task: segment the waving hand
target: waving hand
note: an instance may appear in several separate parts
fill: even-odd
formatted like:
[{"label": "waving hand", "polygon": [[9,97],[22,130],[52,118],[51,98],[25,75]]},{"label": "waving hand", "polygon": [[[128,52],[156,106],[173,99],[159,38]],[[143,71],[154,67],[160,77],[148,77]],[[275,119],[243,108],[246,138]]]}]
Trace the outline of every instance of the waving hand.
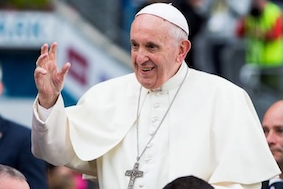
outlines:
[{"label": "waving hand", "polygon": [[34,72],[34,76],[35,82],[38,92],[38,97],[40,105],[46,108],[48,108],[52,107],[55,103],[60,93],[63,88],[65,77],[71,65],[69,62],[65,63],[62,68],[61,70],[58,70],[56,59],[57,43],[53,43],[50,47],[50,51],[48,48],[48,44],[44,44],[41,48],[41,54],[38,58],[36,62],[36,68]]}]

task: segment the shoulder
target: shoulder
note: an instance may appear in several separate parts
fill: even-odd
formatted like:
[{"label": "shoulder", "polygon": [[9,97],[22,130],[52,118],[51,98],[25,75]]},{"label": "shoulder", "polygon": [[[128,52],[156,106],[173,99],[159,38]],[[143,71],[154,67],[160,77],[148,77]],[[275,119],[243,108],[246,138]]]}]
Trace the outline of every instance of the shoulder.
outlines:
[{"label": "shoulder", "polygon": [[210,105],[215,108],[216,112],[227,115],[227,117],[231,117],[228,115],[234,115],[238,114],[242,116],[243,114],[250,115],[251,119],[257,117],[254,105],[248,93],[242,88],[224,78],[215,75],[197,71],[194,71],[192,79],[192,86],[194,86],[192,92],[198,101],[199,101],[206,106]]},{"label": "shoulder", "polygon": [[275,14],[281,14],[282,11],[280,7],[276,4],[272,2],[267,2],[266,9],[264,10],[270,14],[274,15]]},{"label": "shoulder", "polygon": [[208,90],[231,91],[243,91],[243,89],[232,82],[224,78],[214,74],[208,73],[205,72],[192,69],[190,69],[190,74],[189,76],[191,81],[190,82],[195,84],[193,85],[197,85],[200,87]]},{"label": "shoulder", "polygon": [[17,139],[19,139],[25,137],[30,137],[31,129],[26,126],[23,125],[16,122],[3,117],[0,117],[0,131],[4,132],[8,135],[21,137]]},{"label": "shoulder", "polygon": [[219,76],[200,71],[195,70],[191,70],[188,80],[188,82],[186,82],[186,87],[187,93],[190,93],[207,103],[209,101],[214,104],[218,104],[216,105],[223,104],[225,107],[225,104],[230,104],[236,101],[238,105],[243,103],[250,102],[250,98],[248,94],[245,90],[228,80]]}]

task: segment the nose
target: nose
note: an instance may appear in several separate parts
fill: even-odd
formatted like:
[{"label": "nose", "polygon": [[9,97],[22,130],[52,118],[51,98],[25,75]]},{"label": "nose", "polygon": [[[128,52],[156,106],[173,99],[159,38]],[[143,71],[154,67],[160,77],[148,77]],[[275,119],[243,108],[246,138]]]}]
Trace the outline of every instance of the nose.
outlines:
[{"label": "nose", "polygon": [[272,131],[271,131],[267,134],[266,138],[269,145],[272,144],[274,144],[276,141],[276,134]]},{"label": "nose", "polygon": [[141,64],[149,60],[148,53],[144,50],[140,48],[140,49],[134,52],[135,58],[135,60],[137,64]]}]

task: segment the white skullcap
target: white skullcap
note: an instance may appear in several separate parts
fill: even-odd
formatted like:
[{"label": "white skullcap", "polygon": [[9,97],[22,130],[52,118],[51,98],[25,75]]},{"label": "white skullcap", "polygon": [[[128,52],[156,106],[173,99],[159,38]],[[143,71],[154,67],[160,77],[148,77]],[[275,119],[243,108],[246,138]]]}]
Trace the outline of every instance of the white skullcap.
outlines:
[{"label": "white skullcap", "polygon": [[187,21],[183,14],[175,7],[170,3],[171,4],[163,3],[154,3],[145,7],[138,12],[135,16],[137,16],[143,14],[151,14],[162,18],[168,21],[182,29],[189,35],[189,29]]}]

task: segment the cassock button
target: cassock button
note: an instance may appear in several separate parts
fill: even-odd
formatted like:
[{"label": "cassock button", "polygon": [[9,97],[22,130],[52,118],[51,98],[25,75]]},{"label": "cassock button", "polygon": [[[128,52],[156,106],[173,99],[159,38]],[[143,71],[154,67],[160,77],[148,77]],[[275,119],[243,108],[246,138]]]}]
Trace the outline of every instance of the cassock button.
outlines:
[{"label": "cassock button", "polygon": [[154,108],[159,108],[160,106],[160,104],[159,103],[155,103],[154,106]]},{"label": "cassock button", "polygon": [[156,92],[155,95],[157,96],[159,96],[163,93],[161,92]]},{"label": "cassock button", "polygon": [[153,117],[152,119],[152,123],[154,123],[158,121],[158,117]]}]

